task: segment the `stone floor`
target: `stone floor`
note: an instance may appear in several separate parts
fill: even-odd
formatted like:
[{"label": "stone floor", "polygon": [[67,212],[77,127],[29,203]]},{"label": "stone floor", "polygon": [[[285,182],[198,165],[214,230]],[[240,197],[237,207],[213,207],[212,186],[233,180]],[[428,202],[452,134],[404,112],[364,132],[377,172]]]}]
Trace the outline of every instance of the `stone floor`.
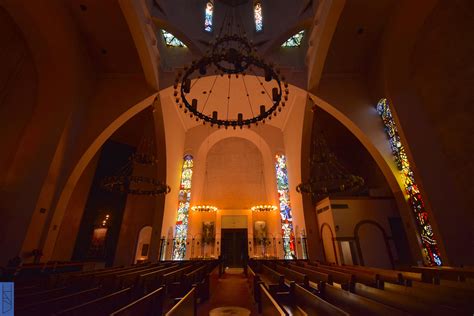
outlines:
[{"label": "stone floor", "polygon": [[[221,307],[238,307],[246,309],[250,311],[252,315],[258,315],[257,306],[254,302],[250,292],[249,285],[246,277],[242,269],[228,268],[221,278],[219,278],[217,268],[212,272],[210,276],[211,296],[209,300],[203,303],[198,305],[198,316],[208,316],[212,310]],[[238,309],[221,309],[221,312],[214,315],[227,315],[240,316]]]}]

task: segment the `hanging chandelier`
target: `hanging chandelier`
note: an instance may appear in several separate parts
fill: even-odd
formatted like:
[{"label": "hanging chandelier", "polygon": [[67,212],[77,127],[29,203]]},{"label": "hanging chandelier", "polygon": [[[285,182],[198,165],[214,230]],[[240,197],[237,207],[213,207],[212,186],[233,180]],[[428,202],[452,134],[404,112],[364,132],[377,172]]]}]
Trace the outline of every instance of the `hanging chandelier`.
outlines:
[{"label": "hanging chandelier", "polygon": [[326,196],[346,193],[357,194],[364,187],[364,180],[362,177],[349,173],[345,167],[340,162],[333,152],[331,152],[321,132],[313,141],[312,155],[310,163],[311,173],[311,178],[306,182],[299,184],[296,189],[299,193],[311,194],[314,198],[319,199]]},{"label": "hanging chandelier", "polygon": [[197,212],[217,212],[218,208],[214,206],[206,205],[198,205],[191,207],[191,210]]},{"label": "hanging chandelier", "polygon": [[251,207],[251,210],[254,212],[268,212],[277,210],[277,207],[272,205],[259,205]]},{"label": "hanging chandelier", "polygon": [[[288,84],[285,79],[275,67],[256,54],[256,50],[239,23],[234,26],[234,21],[239,19],[233,13],[227,12],[219,33],[215,41],[209,43],[210,49],[206,55],[197,60],[193,61],[191,65],[184,68],[184,74],[180,70],[176,76],[174,86],[174,96],[176,105],[192,118],[205,124],[209,122],[210,126],[241,128],[270,120],[278,114],[286,104],[289,93]],[[250,112],[245,115],[241,108],[230,110],[231,94],[231,86],[230,81],[233,75],[236,79],[242,76],[247,100],[238,100],[237,104],[242,107],[245,102],[249,103]],[[212,101],[223,109],[222,110],[206,111],[206,106],[209,102],[209,97],[212,93],[218,79],[226,77],[229,81],[227,98]],[[200,78],[212,73],[216,76],[214,82],[204,93],[209,93],[203,104],[198,104],[197,98],[191,98],[193,87]],[[262,94],[266,94],[268,99],[267,104],[252,104],[249,91],[249,87],[245,82],[246,74],[254,74],[258,81],[258,88],[262,89]],[[237,112],[236,117],[230,117],[229,112]],[[264,78],[266,86],[260,78]]]},{"label": "hanging chandelier", "polygon": [[154,136],[150,137],[145,133],[135,153],[130,156],[126,164],[120,169],[116,175],[108,176],[104,177],[101,183],[102,188],[106,191],[115,193],[137,195],[155,196],[169,193],[171,189],[166,183],[149,175],[156,173],[156,164],[157,160],[155,154],[155,147]]}]

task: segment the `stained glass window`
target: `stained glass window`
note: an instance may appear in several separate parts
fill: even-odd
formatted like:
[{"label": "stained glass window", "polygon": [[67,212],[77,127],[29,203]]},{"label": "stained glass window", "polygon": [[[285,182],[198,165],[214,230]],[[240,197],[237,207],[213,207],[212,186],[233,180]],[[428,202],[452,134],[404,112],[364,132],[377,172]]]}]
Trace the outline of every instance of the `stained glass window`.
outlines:
[{"label": "stained glass window", "polygon": [[186,251],[186,243],[188,224],[189,207],[191,198],[191,185],[193,170],[192,172],[193,164],[193,157],[190,155],[185,155],[183,161],[179,194],[178,197],[178,209],[177,214],[173,252],[173,260],[184,260]]},{"label": "stained glass window", "polygon": [[213,17],[214,5],[213,1],[207,1],[205,11],[205,26],[204,30],[208,32],[212,32],[213,28]]},{"label": "stained glass window", "polygon": [[289,192],[289,188],[287,166],[287,161],[285,155],[276,155],[276,165],[275,163],[277,182],[277,188],[279,199],[281,222],[282,235],[283,239],[284,255],[284,259],[293,259],[295,256],[295,238],[293,228],[293,223],[290,200]]},{"label": "stained glass window", "polygon": [[439,249],[428,218],[428,213],[421,194],[415,180],[413,171],[410,166],[408,158],[400,138],[395,121],[392,115],[388,101],[384,98],[379,101],[377,105],[377,111],[383,121],[389,140],[392,153],[394,156],[397,167],[400,171],[401,176],[403,181],[408,202],[414,214],[417,225],[417,230],[421,238],[422,244],[422,250],[425,261],[428,265],[442,265]]},{"label": "stained glass window", "polygon": [[186,45],[180,40],[172,34],[164,30],[161,30],[165,43],[168,47],[186,47]]},{"label": "stained glass window", "polygon": [[254,4],[254,16],[255,26],[256,32],[259,32],[263,30],[263,23],[262,6],[261,1],[255,1]]},{"label": "stained glass window", "polygon": [[305,31],[303,30],[299,32],[292,36],[284,42],[281,46],[284,47],[300,47],[301,45],[302,40],[304,36]]}]

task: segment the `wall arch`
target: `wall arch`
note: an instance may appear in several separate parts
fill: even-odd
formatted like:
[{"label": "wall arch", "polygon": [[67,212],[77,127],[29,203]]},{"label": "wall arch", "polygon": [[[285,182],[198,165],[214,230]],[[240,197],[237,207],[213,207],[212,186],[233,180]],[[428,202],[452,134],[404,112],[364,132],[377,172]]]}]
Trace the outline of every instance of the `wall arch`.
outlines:
[{"label": "wall arch", "polygon": [[[356,224],[354,231],[354,235],[359,255],[361,265],[364,265],[383,268],[394,268],[394,261],[389,242],[389,237],[382,226],[377,222],[370,220],[363,220]],[[376,238],[378,234],[380,238]],[[385,253],[385,256],[381,255]]]},{"label": "wall arch", "polygon": [[136,248],[135,254],[134,263],[137,263],[139,261],[145,261],[149,259],[152,234],[152,226],[145,226],[140,229],[140,230],[137,237]]},{"label": "wall arch", "polygon": [[338,264],[338,259],[335,242],[335,237],[330,225],[327,223],[323,223],[321,226],[320,232],[321,240],[321,245],[323,249],[323,254],[325,263],[326,262],[334,263]]}]

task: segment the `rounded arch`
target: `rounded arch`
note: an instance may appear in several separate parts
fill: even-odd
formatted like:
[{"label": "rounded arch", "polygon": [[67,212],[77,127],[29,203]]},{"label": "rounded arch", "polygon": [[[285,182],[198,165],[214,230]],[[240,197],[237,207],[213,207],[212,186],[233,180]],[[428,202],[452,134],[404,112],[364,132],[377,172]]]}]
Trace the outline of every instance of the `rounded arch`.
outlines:
[{"label": "rounded arch", "polygon": [[[331,227],[328,223],[323,223],[320,229],[321,243],[323,250],[324,261],[329,263],[329,260],[334,259],[335,263],[338,264],[338,258],[336,249],[335,240],[334,234]],[[325,241],[324,234],[325,231],[329,231],[330,235],[330,241],[326,240]],[[330,251],[332,251],[334,258],[330,258],[328,255],[329,253],[330,255]]]},{"label": "rounded arch", "polygon": [[[92,159],[100,149],[107,139],[124,124],[134,116],[156,102],[157,98],[156,99],[157,94],[152,94],[152,95],[136,104],[132,106],[109,124],[94,140],[83,154],[69,176],[63,189],[59,197],[53,217],[52,223],[61,223],[67,206],[78,181],[85,169]],[[57,228],[50,227],[44,245],[43,251],[45,258],[51,258],[59,231]]]},{"label": "rounded arch", "polygon": [[150,252],[150,248],[152,233],[152,226],[147,225],[145,226],[144,226],[140,229],[137,237],[136,248],[135,254],[134,263],[142,262],[148,260]]},{"label": "rounded arch", "polygon": [[198,201],[202,196],[205,167],[209,150],[217,143],[225,139],[235,137],[247,140],[254,144],[259,150],[262,156],[264,167],[264,174],[267,193],[266,191],[267,196],[271,199],[270,203],[276,203],[277,199],[276,194],[272,188],[276,188],[276,181],[273,164],[274,164],[273,158],[274,154],[266,140],[258,133],[251,129],[233,130],[219,129],[215,130],[203,139],[195,156],[195,176],[196,182],[194,183],[193,200],[197,199]]},{"label": "rounded arch", "polygon": [[[364,261],[364,255],[363,248],[361,244],[360,232],[361,228],[365,225],[370,225],[377,228],[382,234],[383,238],[383,244],[384,244],[387,256],[390,262],[391,267],[394,268],[394,261],[389,242],[390,237],[387,234],[384,228],[380,224],[375,221],[371,220],[361,220],[354,228],[354,236],[356,241],[357,249],[359,254],[360,264],[364,265],[368,264],[372,266],[378,266],[375,264],[369,259]],[[371,246],[371,253],[377,253],[377,257],[382,259],[381,252],[376,250],[380,250],[382,249],[376,249],[378,246]],[[372,243],[376,244],[381,241],[376,238],[371,238]],[[385,266],[383,266],[383,259],[382,261],[382,268],[388,268]],[[366,251],[366,260],[368,253]],[[370,264],[366,261],[371,261]]]}]

